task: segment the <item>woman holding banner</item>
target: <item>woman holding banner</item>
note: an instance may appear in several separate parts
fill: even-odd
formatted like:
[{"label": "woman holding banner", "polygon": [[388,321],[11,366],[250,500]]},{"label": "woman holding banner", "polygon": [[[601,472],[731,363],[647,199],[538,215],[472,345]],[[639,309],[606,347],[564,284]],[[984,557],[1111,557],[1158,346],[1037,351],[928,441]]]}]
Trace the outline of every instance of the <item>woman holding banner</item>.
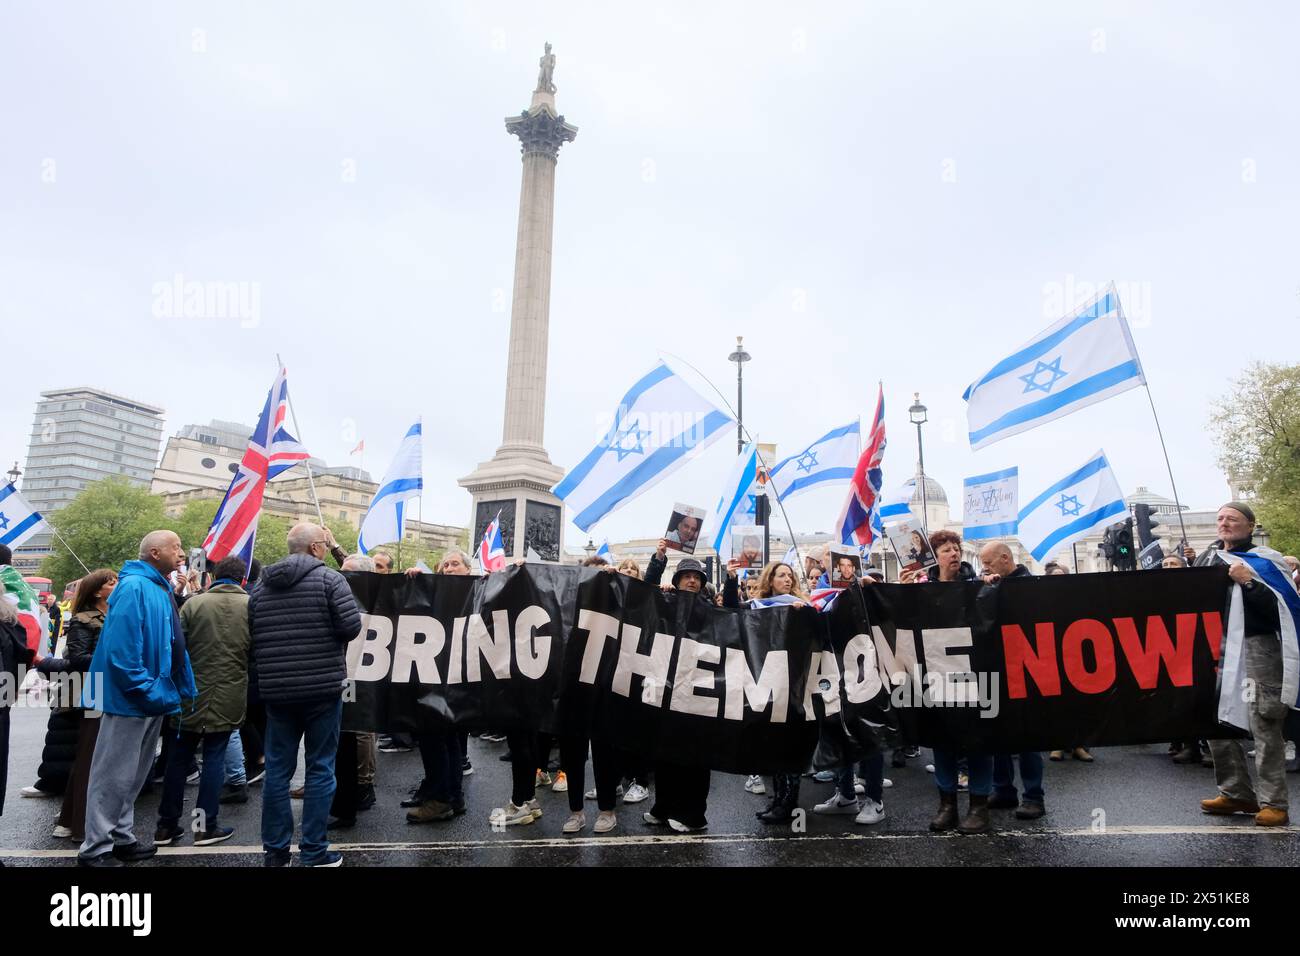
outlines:
[{"label": "woman holding banner", "polygon": [[[807,601],[807,596],[803,594],[791,565],[779,561],[770,563],[764,568],[759,578],[757,597],[749,602],[749,607],[758,608],[791,605],[802,608]],[[781,823],[790,821],[798,804],[799,791],[801,776],[797,774],[777,774],[773,776],[773,796],[767,808],[755,814],[763,823]],[[737,608],[741,606],[737,573],[741,563],[740,559],[729,562],[727,580],[724,587],[723,607]]]}]

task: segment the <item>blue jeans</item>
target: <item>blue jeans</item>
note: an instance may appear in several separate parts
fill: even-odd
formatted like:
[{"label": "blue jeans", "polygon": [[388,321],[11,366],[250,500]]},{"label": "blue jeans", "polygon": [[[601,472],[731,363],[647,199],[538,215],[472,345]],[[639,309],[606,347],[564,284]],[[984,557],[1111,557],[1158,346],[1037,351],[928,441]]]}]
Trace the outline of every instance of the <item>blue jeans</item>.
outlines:
[{"label": "blue jeans", "polygon": [[[858,775],[863,777],[865,785],[865,796],[877,803],[883,803],[884,754],[881,753],[857,763]],[[846,800],[856,800],[856,795],[853,765],[838,770],[837,785],[840,796]]]},{"label": "blue jeans", "polygon": [[419,795],[424,799],[431,799],[450,804],[463,803],[463,769],[464,753],[461,748],[460,732],[453,728],[434,731],[422,731],[414,735],[421,755],[425,776],[419,789]]},{"label": "blue jeans", "polygon": [[1018,798],[1014,780],[1014,772],[1013,757],[1018,759],[1024,800],[1042,804],[1044,800],[1043,780],[1044,764],[1042,754],[1038,752],[1027,752],[1016,755],[998,754],[993,757],[993,779],[996,795],[1014,800]]},{"label": "blue jeans", "polygon": [[[968,764],[969,793],[974,796],[988,796],[992,788],[993,760],[991,756],[986,754],[964,754]],[[963,756],[960,752],[935,749],[934,754],[935,777],[938,788],[944,793],[953,794],[957,793],[958,760]]]},{"label": "blue jeans", "polygon": [[245,785],[247,781],[242,740],[239,729],[231,733],[226,751],[224,772],[226,784],[237,787]]},{"label": "blue jeans", "polygon": [[159,826],[176,826],[184,810],[184,793],[188,769],[200,744],[203,750],[203,760],[196,806],[199,813],[191,829],[195,832],[211,830],[217,826],[220,790],[224,781],[224,763],[230,731],[204,733],[167,730],[174,736],[168,756],[159,811]]},{"label": "blue jeans", "polygon": [[301,703],[266,703],[265,768],[262,821],[263,850],[279,854],[287,852],[293,839],[294,823],[288,787],[295,771],[299,744],[305,740],[306,775],[299,845],[304,865],[311,865],[322,860],[328,851],[327,822],[335,788],[335,760],[340,730],[342,695],[331,699]]}]

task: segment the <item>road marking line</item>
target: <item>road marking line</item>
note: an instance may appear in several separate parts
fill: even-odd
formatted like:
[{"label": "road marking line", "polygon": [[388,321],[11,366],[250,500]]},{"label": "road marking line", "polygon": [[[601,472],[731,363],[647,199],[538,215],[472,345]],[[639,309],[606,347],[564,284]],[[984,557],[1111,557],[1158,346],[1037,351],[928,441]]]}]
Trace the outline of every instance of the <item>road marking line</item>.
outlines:
[{"label": "road marking line", "polygon": [[[936,834],[926,833],[864,833],[801,834],[758,836],[751,834],[653,834],[606,837],[547,837],[536,839],[471,840],[455,841],[334,843],[331,848],[346,852],[409,852],[536,848],[666,846],[753,843],[952,839],[963,839],[956,833]],[[1271,828],[1211,824],[1203,826],[1110,826],[1095,832],[1092,828],[994,831],[990,836],[1025,839],[1050,837],[1079,838],[1138,836],[1212,836],[1233,835],[1266,836],[1276,833],[1300,833],[1300,826]],[[159,858],[262,854],[262,848],[254,846],[222,844],[206,847],[160,847]],[[74,849],[0,849],[0,857],[19,859],[73,859],[78,851]]]}]

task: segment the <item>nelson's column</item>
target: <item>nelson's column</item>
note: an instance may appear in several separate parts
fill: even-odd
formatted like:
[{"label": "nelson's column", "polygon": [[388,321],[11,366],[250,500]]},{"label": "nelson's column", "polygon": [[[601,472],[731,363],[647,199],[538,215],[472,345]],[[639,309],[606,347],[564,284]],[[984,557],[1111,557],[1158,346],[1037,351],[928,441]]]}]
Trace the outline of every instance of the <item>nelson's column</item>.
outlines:
[{"label": "nelson's column", "polygon": [[551,462],[543,444],[546,389],[555,171],[560,146],[576,138],[577,130],[555,111],[554,56],[547,42],[529,110],[505,120],[506,130],[521,141],[522,170],[507,372],[503,441],[492,459],[458,482],[473,495],[471,550],[476,549],[487,526],[499,511],[507,558],[527,557],[530,551],[545,561],[560,561],[562,551],[563,504],[549,491],[565,473]]}]

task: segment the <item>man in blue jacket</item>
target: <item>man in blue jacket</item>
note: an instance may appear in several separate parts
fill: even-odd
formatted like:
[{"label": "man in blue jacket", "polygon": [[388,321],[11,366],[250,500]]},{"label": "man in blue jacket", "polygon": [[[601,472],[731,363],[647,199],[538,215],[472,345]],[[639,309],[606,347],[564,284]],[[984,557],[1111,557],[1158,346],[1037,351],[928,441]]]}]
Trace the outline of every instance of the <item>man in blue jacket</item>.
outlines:
[{"label": "man in blue jacket", "polygon": [[156,845],[140,845],[134,835],[134,805],[151,769],[164,717],[180,712],[181,701],[196,696],[193,678],[176,607],[167,575],[181,567],[185,558],[181,541],[174,532],[159,530],[146,535],[139,545],[139,560],[125,563],[108,603],[108,612],[89,669],[83,706],[103,712],[89,778],[84,840],[77,857],[81,866],[110,867],[146,859],[156,854]]}]

